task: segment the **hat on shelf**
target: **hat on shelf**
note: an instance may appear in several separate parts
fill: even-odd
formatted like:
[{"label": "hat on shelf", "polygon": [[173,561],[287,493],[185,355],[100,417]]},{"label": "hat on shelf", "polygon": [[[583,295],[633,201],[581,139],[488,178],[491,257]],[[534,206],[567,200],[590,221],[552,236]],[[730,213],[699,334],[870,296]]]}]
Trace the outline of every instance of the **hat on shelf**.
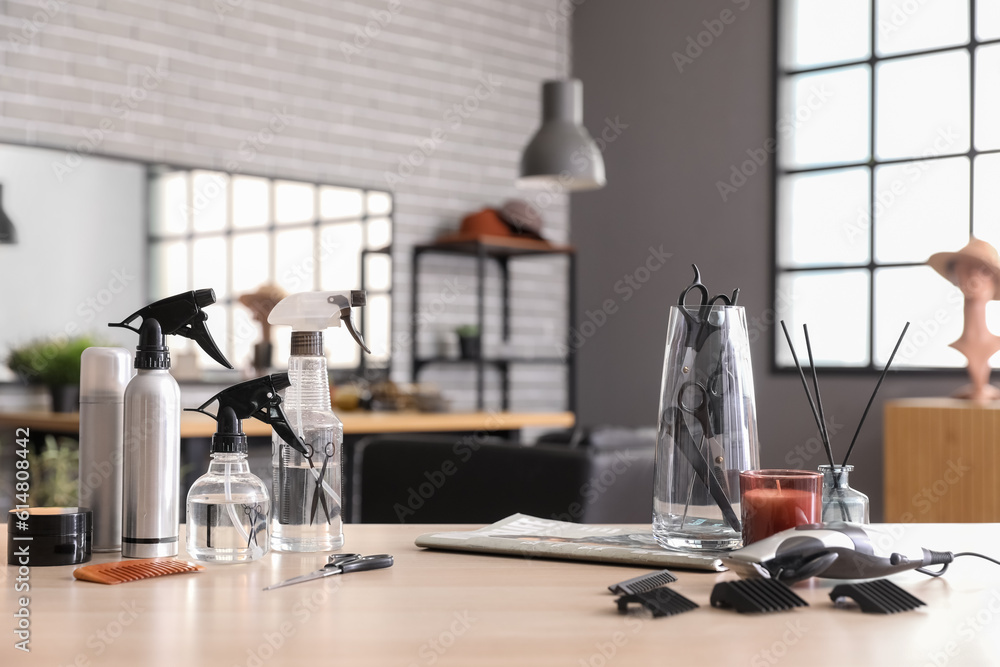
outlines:
[{"label": "hat on shelf", "polygon": [[966,246],[956,252],[947,252],[935,253],[925,262],[941,275],[954,284],[958,285],[954,270],[955,263],[961,259],[973,260],[980,263],[992,274],[994,285],[994,291],[993,300],[1000,300],[1000,256],[995,248],[987,242],[973,237]]},{"label": "hat on shelf", "polygon": [[510,200],[501,209],[485,208],[464,217],[457,232],[441,236],[436,240],[440,243],[451,243],[481,241],[499,237],[505,240],[518,239],[532,243],[550,245],[539,233],[542,221],[540,217],[527,202],[519,200]]},{"label": "hat on shelf", "polygon": [[510,228],[515,235],[522,236],[539,240],[544,240],[541,234],[543,220],[536,207],[521,199],[512,199],[505,202],[497,212],[499,216]]}]

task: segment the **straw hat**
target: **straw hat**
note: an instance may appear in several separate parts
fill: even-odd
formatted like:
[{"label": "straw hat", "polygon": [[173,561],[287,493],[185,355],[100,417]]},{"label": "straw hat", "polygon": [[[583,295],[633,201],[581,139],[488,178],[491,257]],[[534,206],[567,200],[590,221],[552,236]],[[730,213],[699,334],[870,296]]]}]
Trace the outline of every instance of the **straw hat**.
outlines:
[{"label": "straw hat", "polygon": [[957,260],[962,258],[971,259],[979,262],[989,270],[993,277],[994,285],[994,291],[993,300],[1000,300],[1000,256],[995,248],[989,243],[973,237],[965,247],[956,252],[949,252],[935,253],[925,262],[941,275],[957,286],[954,271],[954,265]]}]

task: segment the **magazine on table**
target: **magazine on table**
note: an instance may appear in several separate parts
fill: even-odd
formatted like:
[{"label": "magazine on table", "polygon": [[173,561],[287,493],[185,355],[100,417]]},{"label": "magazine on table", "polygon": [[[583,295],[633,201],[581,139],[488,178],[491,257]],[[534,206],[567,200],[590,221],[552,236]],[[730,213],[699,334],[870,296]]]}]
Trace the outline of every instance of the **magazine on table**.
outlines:
[{"label": "magazine on table", "polygon": [[667,568],[721,571],[726,569],[716,555],[689,554],[668,550],[658,545],[650,530],[602,525],[581,524],[540,518],[522,514],[515,514],[478,530],[425,533],[415,540],[416,545],[425,548],[521,556],[525,557],[563,559]]}]

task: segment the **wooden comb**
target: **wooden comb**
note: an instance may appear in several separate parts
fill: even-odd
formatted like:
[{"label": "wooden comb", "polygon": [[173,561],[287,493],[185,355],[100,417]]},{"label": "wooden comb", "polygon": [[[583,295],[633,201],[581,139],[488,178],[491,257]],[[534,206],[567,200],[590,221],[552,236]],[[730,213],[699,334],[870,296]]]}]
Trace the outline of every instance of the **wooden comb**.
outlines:
[{"label": "wooden comb", "polygon": [[166,575],[194,572],[205,569],[203,566],[173,558],[153,558],[95,564],[78,568],[73,572],[75,579],[111,585]]}]

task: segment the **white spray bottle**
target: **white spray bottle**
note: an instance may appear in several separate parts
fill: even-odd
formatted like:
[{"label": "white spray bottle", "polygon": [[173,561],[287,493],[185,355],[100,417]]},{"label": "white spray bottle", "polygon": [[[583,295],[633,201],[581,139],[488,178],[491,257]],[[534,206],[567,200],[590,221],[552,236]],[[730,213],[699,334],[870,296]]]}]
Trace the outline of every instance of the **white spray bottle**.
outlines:
[{"label": "white spray bottle", "polygon": [[284,406],[289,425],[305,445],[304,453],[289,444],[276,431],[273,437],[273,466],[271,548],[283,552],[332,551],[343,547],[342,487],[343,425],[331,409],[327,361],[323,348],[323,330],[343,324],[362,348],[371,353],[354,326],[351,308],[366,305],[366,293],[362,290],[331,292],[311,292],[294,294],[280,301],[267,317],[270,324],[292,326],[291,353],[288,370],[291,386],[285,391]]}]

